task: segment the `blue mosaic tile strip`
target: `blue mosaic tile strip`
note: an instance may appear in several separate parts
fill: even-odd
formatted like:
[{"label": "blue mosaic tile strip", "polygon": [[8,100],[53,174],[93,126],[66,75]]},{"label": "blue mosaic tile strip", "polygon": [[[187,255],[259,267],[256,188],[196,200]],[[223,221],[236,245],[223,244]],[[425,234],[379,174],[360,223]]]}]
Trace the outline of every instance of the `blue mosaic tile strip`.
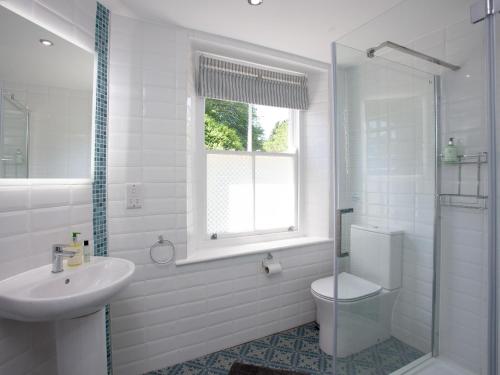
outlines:
[{"label": "blue mosaic tile strip", "polygon": [[95,49],[97,56],[97,66],[95,118],[94,172],[93,193],[93,220],[94,242],[94,254],[97,256],[107,256],[107,238],[106,205],[107,198],[106,185],[107,143],[108,91],[108,42],[109,10],[97,2],[95,38]]},{"label": "blue mosaic tile strip", "polygon": [[[332,374],[332,358],[319,349],[319,331],[315,323],[310,323],[305,325],[234,347],[214,353],[164,369],[153,371],[145,375],[227,375],[232,364],[236,361],[244,363],[317,375]],[[393,337],[385,341],[351,356],[337,360],[336,375],[357,375],[361,374],[372,375],[383,375],[388,374],[410,363],[424,355],[424,354]]]},{"label": "blue mosaic tile strip", "polygon": [[[93,200],[93,223],[94,255],[99,256],[108,256],[107,241],[107,228],[106,215],[107,193],[106,185],[107,151],[108,95],[108,64],[109,30],[109,10],[101,4],[97,3],[95,31],[95,50],[97,57],[96,95],[95,112],[95,133],[94,156],[94,177],[92,194]],[[112,356],[110,328],[110,313],[109,306],[106,306],[105,317],[106,315],[106,335],[107,369],[108,374],[112,375]]]}]

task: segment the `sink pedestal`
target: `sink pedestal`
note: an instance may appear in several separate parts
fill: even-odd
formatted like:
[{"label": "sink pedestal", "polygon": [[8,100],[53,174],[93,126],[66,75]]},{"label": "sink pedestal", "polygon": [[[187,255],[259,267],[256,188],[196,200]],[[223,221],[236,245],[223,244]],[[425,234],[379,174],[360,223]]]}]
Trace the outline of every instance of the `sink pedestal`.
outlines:
[{"label": "sink pedestal", "polygon": [[100,311],[86,316],[77,318],[57,321],[55,323],[56,331],[57,359],[58,373],[61,375],[71,374],[72,375],[107,375],[106,342],[105,319],[105,310],[101,309]]}]

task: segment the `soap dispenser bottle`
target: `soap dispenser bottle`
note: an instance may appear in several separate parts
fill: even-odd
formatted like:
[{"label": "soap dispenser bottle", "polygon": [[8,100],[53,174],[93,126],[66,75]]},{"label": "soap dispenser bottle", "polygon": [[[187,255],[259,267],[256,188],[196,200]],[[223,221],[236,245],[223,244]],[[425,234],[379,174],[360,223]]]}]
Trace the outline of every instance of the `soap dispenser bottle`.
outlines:
[{"label": "soap dispenser bottle", "polygon": [[71,267],[73,267],[78,266],[82,264],[83,252],[82,245],[79,240],[79,237],[80,233],[78,232],[73,232],[72,235],[72,243],[69,247],[70,251],[76,252],[74,256],[68,258],[67,265]]},{"label": "soap dispenser bottle", "polygon": [[444,161],[448,163],[455,163],[459,161],[458,152],[457,148],[454,142],[454,138],[449,138],[448,145],[445,147],[444,152]]},{"label": "soap dispenser bottle", "polygon": [[84,240],[83,245],[83,262],[86,263],[90,263],[91,259],[91,249],[89,245],[89,240]]}]

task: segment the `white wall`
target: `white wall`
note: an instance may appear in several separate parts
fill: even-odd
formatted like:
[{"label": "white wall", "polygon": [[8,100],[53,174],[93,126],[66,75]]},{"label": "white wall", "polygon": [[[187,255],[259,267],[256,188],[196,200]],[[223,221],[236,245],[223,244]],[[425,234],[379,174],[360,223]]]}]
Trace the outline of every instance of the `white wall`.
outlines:
[{"label": "white wall", "polygon": [[330,208],[333,203],[330,197],[330,183],[333,170],[331,139],[329,81],[329,71],[317,71],[308,73],[308,85],[310,105],[307,111],[303,112],[301,131],[301,178],[303,182],[304,200],[302,207],[302,224],[307,235],[328,237],[330,230]]},{"label": "white wall", "polygon": [[[192,140],[187,133],[188,126],[195,126],[186,103],[188,95],[192,98],[193,72],[188,71],[190,56],[189,32],[166,25],[158,25],[113,15],[111,25],[110,117],[109,170],[109,237],[110,255],[131,259],[138,265],[134,283],[111,306],[114,371],[121,374],[136,374],[171,365],[314,320],[314,305],[309,290],[311,281],[331,273],[332,251],[331,244],[313,245],[273,253],[283,263],[284,273],[270,279],[263,274],[260,264],[265,255],[255,255],[183,266],[157,266],[150,261],[148,250],[160,233],[175,243],[180,255],[185,255],[188,232],[187,225],[188,199],[192,178],[188,173],[186,152]],[[310,132],[328,139],[329,129],[327,105],[327,77],[313,77],[311,96],[314,112],[303,126],[311,125]],[[327,185],[326,189],[320,185],[314,192],[324,205],[310,210],[319,214],[328,210],[328,167],[327,158],[328,142],[311,139],[309,146],[316,146],[316,154],[312,154],[308,167],[315,163],[319,172],[313,178]],[[125,210],[124,194],[127,181],[143,183],[145,203],[141,210]],[[322,227],[328,227],[328,216],[320,216]]]},{"label": "white wall", "polygon": [[[51,244],[68,240],[71,231],[77,230],[82,232],[87,239],[92,237],[91,212],[91,183],[70,184],[55,180],[42,182],[34,182],[30,183],[12,182],[9,186],[0,181],[0,280],[14,274],[49,262]],[[28,324],[0,319],[0,373],[9,375],[30,373],[55,374],[55,347],[53,325],[44,323]],[[53,32],[91,50],[94,44],[94,32],[96,3],[92,0],[28,1],[2,0],[0,5],[6,6],[22,15],[31,19]]]}]

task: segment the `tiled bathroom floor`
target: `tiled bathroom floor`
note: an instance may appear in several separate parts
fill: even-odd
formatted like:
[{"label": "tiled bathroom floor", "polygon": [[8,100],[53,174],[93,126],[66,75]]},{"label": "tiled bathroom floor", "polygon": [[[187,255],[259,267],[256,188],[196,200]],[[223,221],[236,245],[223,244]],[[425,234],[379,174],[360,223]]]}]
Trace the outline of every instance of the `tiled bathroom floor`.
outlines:
[{"label": "tiled bathroom floor", "polygon": [[[315,375],[324,374],[331,374],[332,358],[319,350],[319,331],[314,322],[282,332],[228,349],[207,355],[194,360],[182,363],[169,368],[153,371],[146,375],[226,375],[232,363],[236,361],[275,368],[286,369]],[[357,374],[372,375],[383,375],[388,374],[422,356],[421,352],[409,346],[394,338],[392,338],[354,355],[339,360],[339,374],[352,375]]]}]

